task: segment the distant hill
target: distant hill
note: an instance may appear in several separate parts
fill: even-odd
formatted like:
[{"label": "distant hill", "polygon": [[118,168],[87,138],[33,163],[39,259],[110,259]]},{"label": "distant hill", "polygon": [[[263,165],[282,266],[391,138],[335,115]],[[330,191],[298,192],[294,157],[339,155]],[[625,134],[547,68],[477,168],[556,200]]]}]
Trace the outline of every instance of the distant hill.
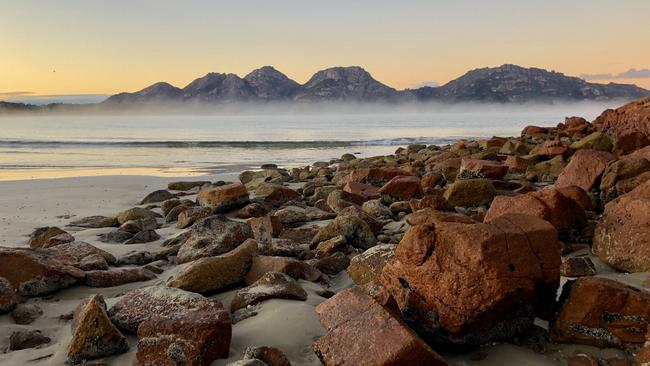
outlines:
[{"label": "distant hill", "polygon": [[[137,92],[116,94],[95,106],[99,109],[118,106],[123,108],[158,103],[173,105],[189,103],[207,105],[232,102],[299,102],[303,103],[322,102],[432,102],[455,103],[468,102],[491,103],[511,103],[609,100],[613,99],[630,100],[650,96],[650,91],[633,85],[612,83],[606,84],[591,83],[576,77],[567,76],[561,73],[537,68],[528,68],[507,64],[498,67],[475,69],[439,87],[427,86],[399,91],[374,79],[370,73],[358,66],[330,68],[316,72],[305,84],[299,84],[271,66],[265,66],[250,73],[243,78],[234,74],[210,73],[193,81],[182,89],[161,81]],[[63,109],[66,105],[52,105],[40,107],[3,102],[0,106],[0,112],[16,111],[51,110]]]}]

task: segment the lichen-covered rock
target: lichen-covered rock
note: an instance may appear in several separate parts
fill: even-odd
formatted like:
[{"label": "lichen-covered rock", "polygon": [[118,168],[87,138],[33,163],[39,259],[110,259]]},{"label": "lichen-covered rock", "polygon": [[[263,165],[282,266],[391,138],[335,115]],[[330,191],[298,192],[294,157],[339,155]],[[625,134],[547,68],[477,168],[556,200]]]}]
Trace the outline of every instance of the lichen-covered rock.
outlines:
[{"label": "lichen-covered rock", "polygon": [[228,219],[222,215],[215,215],[207,217],[196,222],[189,230],[179,249],[177,259],[178,263],[184,263],[201,258],[219,255],[230,251],[238,246],[247,239],[252,238],[253,234],[250,225]]},{"label": "lichen-covered rock", "polygon": [[312,346],[316,354],[325,365],[375,365],[379,366],[402,365],[424,366],[448,365],[445,361],[396,316],[377,302],[358,287],[353,287],[338,294],[321,304],[316,309],[322,323],[328,333],[314,342]]},{"label": "lichen-covered rock", "polygon": [[323,241],[331,239],[340,235],[346,238],[346,241],[352,246],[366,249],[376,245],[376,238],[370,226],[362,219],[358,217],[347,215],[339,215],[333,220],[320,230],[312,240],[312,244],[317,244]]},{"label": "lichen-covered rock", "polygon": [[72,266],[75,261],[69,257],[56,257],[50,249],[29,249],[0,247],[0,277],[5,277],[22,296],[36,296],[48,294],[67,287],[77,282],[85,276],[84,272]]},{"label": "lichen-covered rock", "polygon": [[[229,314],[224,309],[222,304],[217,299],[206,299],[201,297],[181,311],[156,314],[141,322],[137,330],[138,344],[136,365],[175,366],[179,365],[196,366],[208,366],[216,359],[228,357],[232,332],[232,328]],[[172,302],[178,298],[171,298]]]},{"label": "lichen-covered rock", "polygon": [[238,208],[242,207],[249,203],[249,195],[248,191],[244,185],[240,183],[235,183],[202,190],[198,193],[197,198],[198,203],[202,206],[211,208],[216,213],[223,213]]},{"label": "lichen-covered rock", "polygon": [[490,203],[496,194],[496,191],[491,181],[486,179],[464,179],[456,181],[448,187],[444,194],[444,198],[453,206],[458,207],[465,207],[478,206]]},{"label": "lichen-covered rock", "polygon": [[606,204],[603,216],[595,229],[593,244],[593,252],[604,262],[617,269],[630,272],[639,272],[650,271],[650,179],[630,192],[621,196]]},{"label": "lichen-covered rock", "polygon": [[252,265],[245,279],[245,282],[248,286],[252,284],[269,272],[279,272],[284,273],[296,279],[304,279],[308,281],[315,281],[321,277],[321,272],[309,264],[294,258],[273,256],[258,256],[253,259]]},{"label": "lichen-covered rock", "polygon": [[106,312],[106,305],[101,295],[93,295],[80,303],[75,311],[72,326],[72,339],[68,345],[67,354],[67,361],[73,364],[77,364],[87,360],[109,356],[122,353],[128,351],[128,343],[126,339],[120,332],[111,322]]},{"label": "lichen-covered rock", "polygon": [[563,288],[560,300],[561,308],[550,326],[550,333],[553,340],[560,343],[574,343],[585,344],[603,348],[610,347],[623,348],[643,345],[645,341],[645,332],[650,320],[650,293],[623,284],[609,279],[594,277],[583,277],[574,281],[568,282]]},{"label": "lichen-covered rock", "polygon": [[107,270],[99,270],[87,271],[84,280],[84,284],[91,287],[99,287],[101,288],[118,286],[124,284],[151,280],[156,278],[156,275],[152,272],[146,269],[139,267],[135,267],[131,268],[119,268]]},{"label": "lichen-covered rock", "polygon": [[30,236],[28,243],[29,246],[33,248],[46,248],[67,242],[74,241],[74,237],[65,231],[57,227],[41,227],[34,230],[34,232]]},{"label": "lichen-covered rock", "polygon": [[381,244],[367,250],[351,259],[350,264],[347,269],[348,273],[356,285],[363,285],[376,279],[377,279],[382,272],[383,268],[394,256],[396,245],[390,244]]},{"label": "lichen-covered rock", "polygon": [[142,205],[161,202],[175,197],[175,195],[166,190],[157,190],[155,191],[150,193],[146,196],[144,197],[140,203]]},{"label": "lichen-covered rock", "polygon": [[160,217],[160,215],[150,210],[143,208],[135,207],[124,211],[117,214],[116,218],[120,225],[126,223],[127,221],[151,218],[156,219],[154,218]]},{"label": "lichen-covered rock", "polygon": [[249,286],[241,289],[235,294],[231,303],[231,313],[246,307],[257,304],[269,299],[284,299],[305,301],[307,298],[307,293],[298,283],[286,274],[278,272],[268,272],[259,279]]},{"label": "lichen-covered rock", "polygon": [[257,244],[254,240],[249,239],[236,248],[229,252],[218,256],[201,258],[190,263],[167,281],[169,286],[178,288],[189,291],[205,294],[216,292],[230,287],[243,282],[245,276],[252,263],[253,257],[257,255]]},{"label": "lichen-covered rock", "polygon": [[613,142],[611,138],[605,134],[601,132],[595,132],[575,142],[570,147],[575,150],[589,149],[602,151],[611,152],[613,147]]},{"label": "lichen-covered rock", "polygon": [[531,325],[536,315],[547,316],[546,312],[552,307],[559,282],[560,250],[556,230],[547,222],[530,215],[506,214],[486,224],[463,220],[453,214],[440,214],[427,218],[421,217],[416,225],[410,228],[396,249],[394,259],[384,267],[381,279],[396,301],[406,321],[421,335],[433,343],[459,347],[478,344],[511,336],[523,331]]}]

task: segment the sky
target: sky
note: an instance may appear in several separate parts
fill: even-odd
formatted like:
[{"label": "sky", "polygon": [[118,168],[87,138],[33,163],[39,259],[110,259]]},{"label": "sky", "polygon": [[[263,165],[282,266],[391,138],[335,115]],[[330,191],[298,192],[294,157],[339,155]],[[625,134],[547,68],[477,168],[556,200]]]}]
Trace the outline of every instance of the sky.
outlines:
[{"label": "sky", "polygon": [[243,76],[255,68],[270,64],[302,84],[315,72],[331,66],[362,66],[381,82],[399,89],[425,84],[442,84],[472,69],[509,63],[530,67],[539,67],[602,82],[634,83],[650,89],[650,0],[525,0],[459,0],[453,1],[417,0],[242,0],[236,1],[178,0],[67,0],[47,1],[25,0],[0,0],[0,99],[35,96],[63,96],[76,99],[127,91],[136,91],[158,81],[166,81],[180,87],[209,72],[231,72]]}]

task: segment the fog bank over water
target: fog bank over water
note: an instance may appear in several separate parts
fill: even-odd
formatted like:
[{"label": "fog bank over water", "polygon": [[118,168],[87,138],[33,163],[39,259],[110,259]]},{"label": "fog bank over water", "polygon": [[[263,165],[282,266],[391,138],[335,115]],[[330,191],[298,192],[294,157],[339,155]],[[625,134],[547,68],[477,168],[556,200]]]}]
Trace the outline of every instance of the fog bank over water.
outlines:
[{"label": "fog bank over water", "polygon": [[568,116],[582,116],[591,121],[606,108],[619,106],[624,103],[609,101],[605,103],[590,102],[555,104],[497,105],[475,104],[451,105],[409,105],[323,104],[306,106],[256,105],[240,104],[198,113],[176,110],[163,112],[159,109],[142,110],[137,113],[99,114],[28,114],[0,116],[0,179],[17,179],[23,176],[38,178],[50,175],[63,176],[109,174],[134,174],[138,169],[153,175],[173,175],[236,172],[265,163],[274,163],[285,167],[299,166],[340,157],[344,153],[353,153],[361,157],[393,153],[397,147],[412,143],[446,144],[462,138],[518,135],[523,127],[530,124],[554,126]]}]

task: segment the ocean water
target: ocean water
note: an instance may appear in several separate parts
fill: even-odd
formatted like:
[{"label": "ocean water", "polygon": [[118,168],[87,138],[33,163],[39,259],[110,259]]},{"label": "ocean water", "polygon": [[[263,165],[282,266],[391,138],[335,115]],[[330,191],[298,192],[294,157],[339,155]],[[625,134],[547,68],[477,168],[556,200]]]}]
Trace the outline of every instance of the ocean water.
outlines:
[{"label": "ocean water", "polygon": [[170,114],[166,115],[44,115],[0,116],[0,180],[107,174],[145,174],[177,176],[232,172],[258,167],[265,162],[288,167],[299,166],[340,157],[344,152],[363,157],[393,153],[397,147],[412,143],[447,144],[461,138],[477,138],[494,136],[516,136],[526,124],[555,125],[567,116],[579,115],[591,120],[606,108],[614,107],[621,103],[604,103],[574,104],[547,106],[469,106],[449,108],[408,109],[373,111],[348,109],[343,113],[331,110],[309,113],[260,113],[197,115]]}]

